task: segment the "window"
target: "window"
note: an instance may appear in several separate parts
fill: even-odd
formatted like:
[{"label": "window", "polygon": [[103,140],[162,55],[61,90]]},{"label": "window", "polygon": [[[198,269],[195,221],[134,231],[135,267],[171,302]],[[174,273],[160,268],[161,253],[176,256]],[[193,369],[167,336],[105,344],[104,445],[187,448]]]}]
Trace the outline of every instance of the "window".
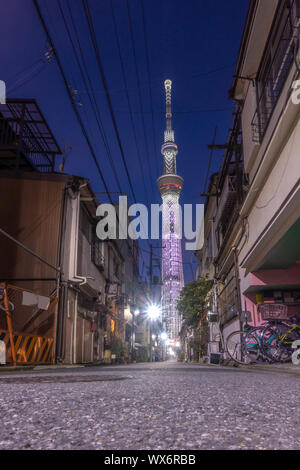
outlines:
[{"label": "window", "polygon": [[257,79],[257,87],[258,107],[252,123],[253,131],[253,140],[261,141],[263,137],[280,94],[289,72],[294,56],[294,31],[298,26],[300,0],[292,0],[291,4],[287,1],[280,1],[276,16],[260,68]]},{"label": "window", "polygon": [[92,240],[92,227],[93,227],[89,216],[86,210],[82,205],[80,208],[79,228],[80,230],[89,242],[90,244]]},{"label": "window", "polygon": [[237,283],[234,266],[232,266],[230,270],[226,275],[225,279],[223,280],[222,284],[219,284],[218,301],[218,306],[220,318],[221,323],[224,324],[229,321],[233,318],[237,316],[239,309],[238,304]]},{"label": "window", "polygon": [[102,270],[104,269],[104,247],[103,242],[101,242],[95,235],[92,243],[91,256],[92,261],[96,266]]}]

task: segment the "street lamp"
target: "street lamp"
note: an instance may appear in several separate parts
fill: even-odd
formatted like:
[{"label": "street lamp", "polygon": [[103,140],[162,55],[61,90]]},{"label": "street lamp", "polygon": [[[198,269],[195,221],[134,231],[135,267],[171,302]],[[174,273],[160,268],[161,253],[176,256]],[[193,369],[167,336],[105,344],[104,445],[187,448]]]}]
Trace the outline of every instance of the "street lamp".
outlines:
[{"label": "street lamp", "polygon": [[160,315],[160,311],[159,307],[153,304],[149,306],[147,311],[148,317],[150,321],[150,362],[154,361],[153,360],[152,347],[152,322],[158,319]]},{"label": "street lamp", "polygon": [[168,336],[167,332],[162,332],[161,335],[162,342],[163,340],[164,342],[168,340]]},{"label": "street lamp", "polygon": [[159,316],[160,315],[160,311],[159,307],[153,304],[148,307],[148,311],[147,311],[149,319],[153,321],[157,319]]},{"label": "street lamp", "polygon": [[170,347],[168,353],[169,351],[169,355],[171,356],[175,356],[175,354],[174,350]]},{"label": "street lamp", "polygon": [[135,359],[135,319],[139,314],[140,313],[139,309],[136,309],[132,311],[132,319],[131,344],[131,360],[134,361]]},{"label": "street lamp", "polygon": [[169,336],[168,338],[168,333],[165,331],[163,331],[160,336],[161,339],[163,344],[162,347],[162,357],[164,362],[166,354],[166,349],[167,347],[170,343]]}]

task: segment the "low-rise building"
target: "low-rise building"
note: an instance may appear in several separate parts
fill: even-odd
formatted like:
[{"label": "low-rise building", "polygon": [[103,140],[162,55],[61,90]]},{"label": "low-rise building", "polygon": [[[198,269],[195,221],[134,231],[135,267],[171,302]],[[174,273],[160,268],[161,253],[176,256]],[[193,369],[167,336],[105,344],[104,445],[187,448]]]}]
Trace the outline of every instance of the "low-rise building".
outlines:
[{"label": "low-rise building", "polygon": [[241,232],[241,242],[237,237],[234,242],[237,247],[237,255],[240,271],[242,308],[251,312],[254,324],[259,324],[264,318],[265,305],[269,303],[282,304],[286,306],[289,316],[299,312],[300,290],[300,250],[299,246],[300,234],[300,168],[298,146],[300,139],[300,106],[293,97],[300,75],[299,31],[300,23],[300,0],[280,1],[267,1],[251,1],[238,59],[231,96],[243,106],[241,115],[243,139],[244,169],[249,176],[249,190],[240,210],[239,217]]},{"label": "low-rise building", "polygon": [[[55,172],[55,158],[60,150],[35,100],[8,100],[7,105],[1,106],[0,133],[0,199],[6,203],[0,207],[1,229],[6,233],[0,237],[0,279],[16,286],[9,288],[9,298],[14,310],[12,324],[16,339],[18,360],[25,362],[39,362],[38,347],[47,338],[52,352],[46,359],[68,363],[109,362],[119,353],[124,357],[132,342],[124,313],[125,309],[131,309],[136,303],[136,285],[138,281],[138,246],[136,242],[124,240],[124,245],[115,240],[99,240],[96,235],[96,226],[99,220],[96,214],[98,201],[87,178]],[[40,309],[33,305],[24,305],[25,291],[32,294],[56,299],[56,308]],[[3,317],[0,321],[0,328],[5,332],[6,325]],[[34,347],[37,351],[34,357],[31,351]]]},{"label": "low-rise building", "polygon": [[[212,308],[217,314],[225,341],[231,331],[241,329],[240,313],[244,311],[250,312],[253,326],[258,325],[267,317],[273,303],[273,315],[285,311],[288,317],[299,313],[300,293],[300,253],[299,249],[300,231],[300,167],[297,143],[300,139],[300,107],[299,102],[300,54],[299,49],[300,1],[251,0],[241,44],[230,97],[236,101],[236,108],[221,167],[214,185],[210,187],[206,202],[204,246],[199,253],[199,275],[210,275],[214,266],[214,282]],[[215,249],[212,261],[207,254],[211,248]],[[211,228],[213,243],[206,236]],[[214,208],[208,212],[207,206]]]}]

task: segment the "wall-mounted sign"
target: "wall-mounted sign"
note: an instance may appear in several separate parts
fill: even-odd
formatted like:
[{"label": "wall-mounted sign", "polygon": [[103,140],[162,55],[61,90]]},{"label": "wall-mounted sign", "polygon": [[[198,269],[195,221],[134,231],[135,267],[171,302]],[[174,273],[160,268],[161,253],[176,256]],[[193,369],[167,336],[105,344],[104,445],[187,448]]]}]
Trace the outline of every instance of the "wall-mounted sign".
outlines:
[{"label": "wall-mounted sign", "polygon": [[284,319],[288,318],[288,309],[287,305],[282,304],[268,303],[264,303],[259,306],[259,311],[261,314],[263,320],[274,319]]}]

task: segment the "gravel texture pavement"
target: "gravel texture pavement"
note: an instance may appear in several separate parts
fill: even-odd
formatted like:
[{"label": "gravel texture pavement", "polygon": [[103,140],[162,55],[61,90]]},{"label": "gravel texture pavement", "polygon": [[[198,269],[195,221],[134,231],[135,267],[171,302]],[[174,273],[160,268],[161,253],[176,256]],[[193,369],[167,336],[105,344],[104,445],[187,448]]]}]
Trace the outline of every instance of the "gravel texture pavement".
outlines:
[{"label": "gravel texture pavement", "polygon": [[268,373],[226,368],[175,363],[156,363],[106,367],[90,367],[78,369],[29,371],[0,374],[0,449],[96,449],[115,450],[140,449],[155,450],[236,449],[300,449],[299,396],[299,378],[278,373]]}]

